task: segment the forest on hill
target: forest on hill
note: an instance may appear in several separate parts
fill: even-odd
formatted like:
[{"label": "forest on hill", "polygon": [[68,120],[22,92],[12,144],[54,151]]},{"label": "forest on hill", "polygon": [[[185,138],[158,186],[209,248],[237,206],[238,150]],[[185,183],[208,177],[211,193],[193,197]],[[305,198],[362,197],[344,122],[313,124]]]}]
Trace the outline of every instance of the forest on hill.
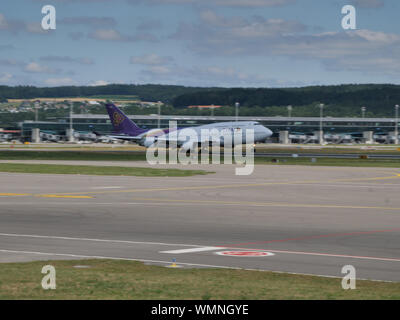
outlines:
[{"label": "forest on hill", "polygon": [[326,106],[326,116],[360,116],[360,107],[366,107],[367,111],[366,116],[373,117],[392,117],[394,113],[394,106],[400,103],[400,85],[380,84],[366,84],[358,85],[354,84],[333,86],[316,86],[293,88],[210,88],[147,84],[149,85],[141,85],[113,84],[104,86],[81,86],[47,87],[19,86],[15,87],[5,86],[0,86],[0,100],[13,99],[54,98],[131,95],[137,97],[143,101],[161,101],[166,104],[171,114],[181,113],[194,114],[198,111],[189,111],[185,108],[190,105],[220,105],[224,106],[223,110],[215,111],[215,115],[225,115],[233,113],[232,108],[237,101],[241,105],[241,115],[267,116],[286,115],[285,109],[289,105],[293,106],[293,116],[318,116],[318,105],[323,102]]},{"label": "forest on hill", "polygon": [[213,91],[218,91],[224,89],[214,88],[186,87],[182,86],[149,84],[145,85],[109,84],[111,85],[99,86],[73,86],[51,87],[17,86],[13,87],[7,86],[0,86],[0,99],[23,99],[46,98],[82,97],[99,96],[115,96],[119,95],[132,96],[136,96],[145,101],[161,101],[165,103],[170,104],[174,98],[184,94],[188,94],[196,92]]},{"label": "forest on hill", "polygon": [[256,88],[253,89],[235,88],[222,91],[215,91],[186,93],[177,97],[173,100],[173,105],[178,108],[182,108],[188,105],[206,105],[210,104],[221,105],[228,105],[233,106],[235,102],[239,102],[241,106],[254,108],[263,107],[284,107],[292,104],[294,110],[301,108],[307,114],[307,109],[315,111],[315,107],[322,103],[329,107],[331,116],[349,116],[360,113],[360,107],[366,107],[370,115],[383,116],[389,116],[393,114],[395,105],[400,103],[400,86],[392,85],[343,85],[339,86],[319,86],[299,88],[286,88],[278,89]]}]

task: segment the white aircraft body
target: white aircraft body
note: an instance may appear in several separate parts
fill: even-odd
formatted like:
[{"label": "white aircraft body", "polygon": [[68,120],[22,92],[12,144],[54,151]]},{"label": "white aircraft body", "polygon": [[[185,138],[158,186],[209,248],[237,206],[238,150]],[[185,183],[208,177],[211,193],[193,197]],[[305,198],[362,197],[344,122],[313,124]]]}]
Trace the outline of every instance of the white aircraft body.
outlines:
[{"label": "white aircraft body", "polygon": [[269,129],[254,121],[238,122],[222,122],[194,127],[161,129],[144,129],[139,127],[122,112],[119,108],[112,104],[107,104],[106,107],[108,112],[114,129],[115,135],[108,136],[117,139],[135,141],[139,144],[147,148],[151,147],[158,143],[165,143],[166,147],[173,146],[181,149],[185,151],[190,151],[198,147],[206,145],[233,146],[241,144],[265,142],[273,133]]}]

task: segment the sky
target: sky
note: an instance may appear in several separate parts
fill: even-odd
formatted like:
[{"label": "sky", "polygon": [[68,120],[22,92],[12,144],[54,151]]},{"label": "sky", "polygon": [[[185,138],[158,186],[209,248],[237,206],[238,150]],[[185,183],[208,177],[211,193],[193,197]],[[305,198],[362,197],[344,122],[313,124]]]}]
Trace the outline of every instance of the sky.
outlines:
[{"label": "sky", "polygon": [[[0,4],[0,85],[32,85],[42,87],[50,87],[68,85],[101,85],[113,83],[136,84],[148,83],[193,86],[248,87],[290,87],[355,83],[387,83],[400,84],[400,0],[159,0],[2,0]],[[41,22],[45,14],[41,13],[43,5],[53,5],[56,10],[56,30],[43,30]],[[342,8],[347,4],[356,8],[356,30],[344,30],[342,26]]]}]

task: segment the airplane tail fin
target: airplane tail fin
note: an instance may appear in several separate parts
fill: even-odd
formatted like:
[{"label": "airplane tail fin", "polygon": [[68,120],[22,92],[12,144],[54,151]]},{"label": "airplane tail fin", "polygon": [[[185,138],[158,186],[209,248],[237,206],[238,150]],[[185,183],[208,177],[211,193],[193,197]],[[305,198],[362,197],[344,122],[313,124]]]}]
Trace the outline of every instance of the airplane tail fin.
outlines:
[{"label": "airplane tail fin", "polygon": [[117,107],[113,104],[106,104],[106,108],[110,118],[114,131],[114,133],[119,134],[123,134],[133,136],[137,136],[147,131],[147,130],[143,129],[139,127],[131,120]]}]

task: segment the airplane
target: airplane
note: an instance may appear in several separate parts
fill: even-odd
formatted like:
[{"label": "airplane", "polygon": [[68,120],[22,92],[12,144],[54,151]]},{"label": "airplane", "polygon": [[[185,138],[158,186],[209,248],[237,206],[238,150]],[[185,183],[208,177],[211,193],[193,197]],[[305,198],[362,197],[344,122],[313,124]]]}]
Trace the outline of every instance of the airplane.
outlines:
[{"label": "airplane", "polygon": [[59,142],[61,139],[61,135],[59,135],[54,131],[41,131],[40,134],[40,138],[45,141],[55,142]]},{"label": "airplane", "polygon": [[[230,133],[233,141],[232,145],[246,144],[246,129],[254,129],[254,139],[253,143],[264,142],[274,133],[259,123],[254,121],[242,122],[222,122],[194,127],[180,128],[170,131],[172,129],[145,129],[138,126],[123,113],[118,107],[113,104],[106,104],[106,108],[110,118],[115,134],[108,136],[111,138],[138,142],[136,143],[147,148],[154,146],[156,142],[164,141],[167,147],[172,141],[177,147],[186,152],[190,152],[204,143],[210,145],[217,144],[224,146],[224,138],[223,133]],[[201,132],[206,129],[209,130],[217,129],[220,134],[215,135],[205,138],[201,136]],[[233,139],[237,136],[240,136],[240,139]]]}]

